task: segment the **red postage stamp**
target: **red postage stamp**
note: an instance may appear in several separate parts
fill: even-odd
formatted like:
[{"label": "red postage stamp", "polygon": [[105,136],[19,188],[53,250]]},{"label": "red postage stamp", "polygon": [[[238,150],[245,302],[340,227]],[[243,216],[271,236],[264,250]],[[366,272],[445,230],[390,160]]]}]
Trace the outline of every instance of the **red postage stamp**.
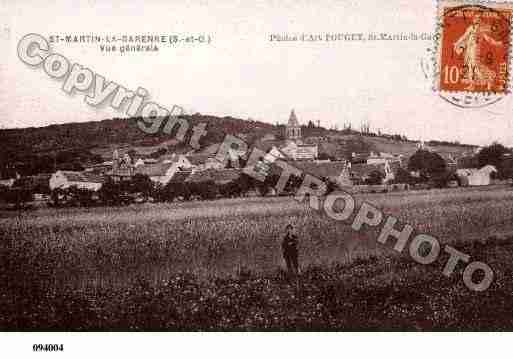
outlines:
[{"label": "red postage stamp", "polygon": [[510,67],[510,50],[511,20],[513,8],[513,4],[487,2],[479,3],[467,1],[440,1],[439,8],[438,58],[438,71],[437,86],[440,91],[458,92],[489,93],[499,94],[508,92],[508,82]]}]

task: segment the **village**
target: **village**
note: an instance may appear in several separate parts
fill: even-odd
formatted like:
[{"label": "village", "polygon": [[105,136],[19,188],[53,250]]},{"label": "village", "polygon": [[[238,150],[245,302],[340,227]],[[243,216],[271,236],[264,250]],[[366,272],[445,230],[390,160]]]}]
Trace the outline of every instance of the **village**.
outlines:
[{"label": "village", "polygon": [[[408,157],[402,153],[393,153],[369,151],[360,153],[352,152],[350,156],[327,156],[320,151],[320,145],[329,140],[318,136],[304,136],[303,131],[304,127],[293,109],[287,120],[282,138],[269,134],[255,142],[255,147],[267,154],[260,161],[260,167],[269,172],[271,179],[262,184],[249,181],[244,174],[244,155],[231,148],[223,158],[219,156],[219,144],[211,149],[210,153],[166,153],[158,157],[137,155],[125,147],[122,151],[114,148],[111,159],[85,167],[83,171],[57,170],[53,172],[0,180],[2,197],[8,202],[13,202],[17,207],[26,202],[37,201],[58,205],[74,203],[88,204],[104,197],[117,197],[103,202],[115,204],[151,200],[155,201],[198,198],[211,199],[222,197],[282,195],[291,194],[300,183],[300,179],[292,178],[285,192],[277,193],[274,187],[282,169],[272,164],[279,160],[328,183],[330,190],[341,188],[354,192],[379,192],[398,191],[418,188],[472,186],[484,186],[509,180],[508,175],[498,176],[498,169],[492,163],[480,164],[478,156],[481,148],[475,147],[473,151],[459,156],[438,154],[421,140],[416,145],[416,152]],[[508,150],[500,155],[501,168],[512,168],[513,158]]]}]

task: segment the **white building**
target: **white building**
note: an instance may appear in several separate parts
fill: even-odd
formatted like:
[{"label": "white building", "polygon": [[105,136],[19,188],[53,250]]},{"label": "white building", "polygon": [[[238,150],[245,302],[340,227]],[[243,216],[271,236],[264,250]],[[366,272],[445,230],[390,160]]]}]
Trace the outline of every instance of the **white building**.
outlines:
[{"label": "white building", "polygon": [[59,170],[51,175],[49,182],[50,190],[61,189],[66,189],[74,186],[80,189],[85,189],[94,191],[98,191],[101,187],[104,182],[104,178],[100,176],[88,172],[66,171]]},{"label": "white building", "polygon": [[160,183],[164,185],[168,183],[174,175],[178,171],[188,170],[194,167],[188,159],[183,155],[175,155],[170,158],[163,161],[163,162],[152,164],[146,164],[140,165],[136,167],[136,173],[141,174],[147,175],[153,182]]},{"label": "white building", "polygon": [[[225,162],[220,160],[215,156],[211,155],[197,154],[191,154],[185,156],[193,172],[206,170],[210,169],[214,169],[216,170],[225,168]],[[231,161],[232,165],[236,164],[240,155],[235,151],[230,151],[229,149],[227,156],[230,161]]]},{"label": "white building", "polygon": [[134,167],[138,167],[147,164],[153,164],[158,163],[158,160],[157,160],[153,158],[139,158],[139,159],[135,161],[133,165]]},{"label": "white building", "polygon": [[0,181],[0,186],[3,186],[11,188],[14,183],[16,179],[14,178],[9,178],[11,179],[1,180]]},{"label": "white building", "polygon": [[370,165],[375,164],[384,164],[388,162],[388,163],[397,162],[401,165],[402,159],[402,155],[394,155],[389,153],[381,152],[377,153],[371,152],[369,156],[367,158],[366,163]]},{"label": "white building", "polygon": [[280,149],[283,154],[290,158],[294,160],[312,160],[318,157],[318,145],[307,145],[289,141],[285,146]]},{"label": "white building", "polygon": [[497,172],[497,169],[491,165],[487,165],[479,169],[469,168],[463,169],[459,169],[455,172],[460,181],[461,186],[480,186],[489,185],[491,182],[491,174]]}]

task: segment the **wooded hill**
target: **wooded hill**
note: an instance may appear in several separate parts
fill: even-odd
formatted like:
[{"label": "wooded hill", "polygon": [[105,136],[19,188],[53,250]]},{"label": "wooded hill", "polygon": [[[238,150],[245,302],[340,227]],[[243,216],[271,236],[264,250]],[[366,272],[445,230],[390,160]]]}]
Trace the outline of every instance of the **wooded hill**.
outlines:
[{"label": "wooded hill", "polygon": [[[236,118],[196,114],[183,116],[190,124],[185,141],[181,142],[176,141],[174,132],[166,134],[161,131],[154,135],[150,135],[140,130],[137,125],[138,118],[120,119],[118,118],[93,122],[74,123],[17,129],[0,129],[0,141],[2,148],[0,155],[0,177],[5,178],[14,176],[16,172],[25,175],[48,172],[58,169],[80,170],[82,166],[101,162],[110,158],[113,150],[117,148],[124,152],[130,150],[138,155],[157,157],[166,153],[191,151],[188,141],[192,133],[192,127],[200,123],[205,123],[207,134],[200,139],[202,151],[223,141],[226,134],[241,135],[250,146],[267,138],[283,139],[284,125],[275,125],[263,122]],[[417,142],[406,140],[403,136],[377,135],[372,133],[362,134],[356,131],[346,129],[339,131],[316,126],[310,122],[307,126],[303,126],[302,133],[304,138],[313,137],[331,137],[330,141],[320,146],[320,152],[330,156],[350,155],[351,152],[362,152],[371,151],[410,155],[416,151]],[[457,155],[472,149],[472,146],[446,143],[435,143],[432,147],[438,151]]]}]

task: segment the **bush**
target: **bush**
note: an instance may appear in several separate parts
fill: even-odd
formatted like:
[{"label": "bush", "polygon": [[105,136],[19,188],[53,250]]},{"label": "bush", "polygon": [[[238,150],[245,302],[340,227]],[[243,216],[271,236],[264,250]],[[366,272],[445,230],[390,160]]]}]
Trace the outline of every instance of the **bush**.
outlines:
[{"label": "bush", "polygon": [[445,174],[447,168],[445,160],[437,153],[424,150],[419,150],[410,157],[408,164],[408,170],[413,171],[419,171],[422,177],[427,180],[435,178],[433,177],[441,176]]},{"label": "bush", "polygon": [[213,181],[203,181],[205,182],[200,182],[195,184],[195,194],[197,194],[201,199],[208,200],[215,199],[217,196],[219,192],[218,187]]},{"label": "bush", "polygon": [[129,194],[129,183],[119,182],[115,182],[109,178],[102,186],[99,192],[99,197],[101,202],[106,205],[123,205],[131,203],[133,199]]},{"label": "bush", "polygon": [[82,188],[78,188],[74,186],[69,188],[68,187],[67,191],[71,200],[71,204],[74,205],[87,206],[85,207],[91,206],[95,204],[95,202],[93,198],[94,191]]},{"label": "bush", "polygon": [[34,194],[30,191],[26,189],[20,188],[13,188],[11,189],[3,189],[1,192],[2,200],[9,204],[14,204],[15,208],[24,208],[28,202],[34,201]]},{"label": "bush", "polygon": [[240,197],[242,194],[242,190],[238,183],[234,181],[223,185],[219,186],[219,193],[222,197],[227,198]]},{"label": "bush", "polygon": [[137,174],[130,180],[129,185],[128,192],[135,194],[141,194],[145,201],[150,197],[153,192],[154,187],[153,183],[149,177],[149,176],[142,174]]}]

